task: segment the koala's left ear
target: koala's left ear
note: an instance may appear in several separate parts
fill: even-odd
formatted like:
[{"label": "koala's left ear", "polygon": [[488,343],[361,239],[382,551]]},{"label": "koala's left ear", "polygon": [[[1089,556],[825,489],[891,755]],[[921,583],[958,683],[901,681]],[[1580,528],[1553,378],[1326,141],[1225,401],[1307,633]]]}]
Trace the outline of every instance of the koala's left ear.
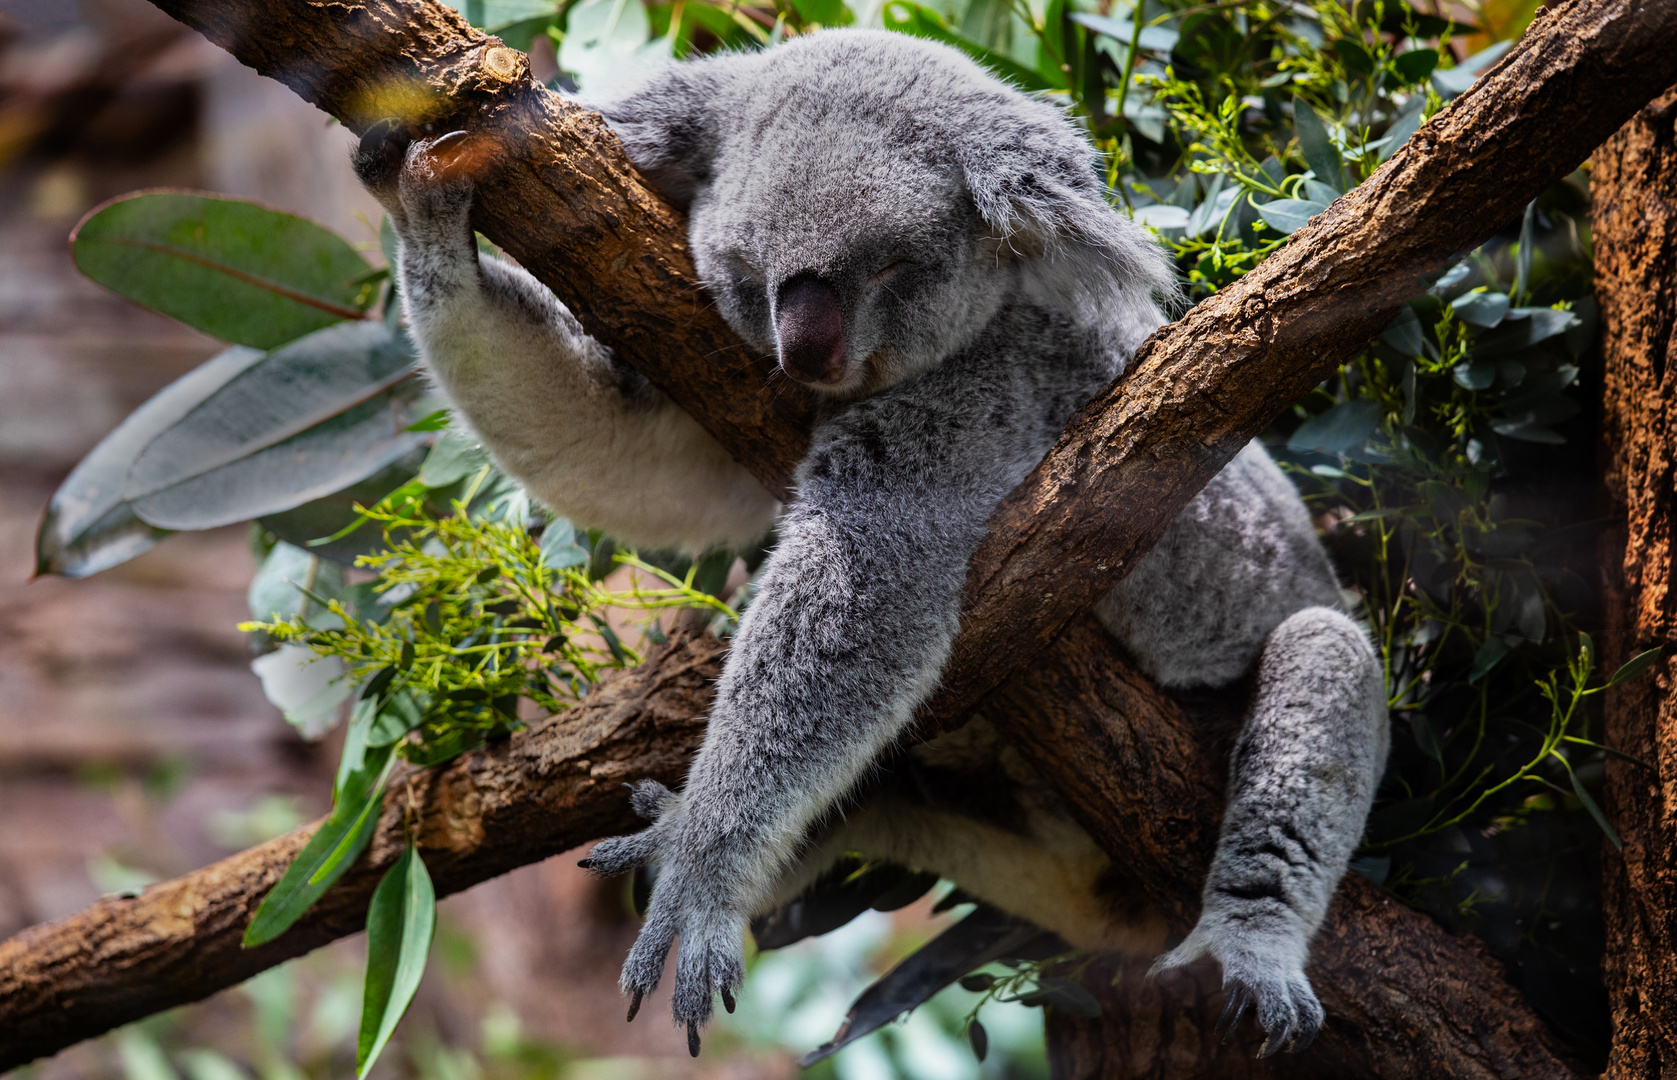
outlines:
[{"label": "koala's left ear", "polygon": [[731,112],[728,90],[739,82],[741,61],[750,55],[726,54],[711,59],[667,64],[635,88],[606,100],[584,102],[599,110],[622,141],[629,158],[645,176],[682,210],[687,209],[696,191],[710,181],[712,163],[721,137],[721,122]]},{"label": "koala's left ear", "polygon": [[1063,114],[1046,103],[1028,102],[1026,110],[1054,113],[1052,117],[1006,117],[959,151],[963,177],[978,212],[1007,250],[1033,265],[1034,276],[1043,287],[1093,297],[1120,295],[1144,301],[1155,294],[1172,297],[1176,287],[1168,259],[1149,234],[1106,203],[1104,185],[1096,174],[1097,154]]}]

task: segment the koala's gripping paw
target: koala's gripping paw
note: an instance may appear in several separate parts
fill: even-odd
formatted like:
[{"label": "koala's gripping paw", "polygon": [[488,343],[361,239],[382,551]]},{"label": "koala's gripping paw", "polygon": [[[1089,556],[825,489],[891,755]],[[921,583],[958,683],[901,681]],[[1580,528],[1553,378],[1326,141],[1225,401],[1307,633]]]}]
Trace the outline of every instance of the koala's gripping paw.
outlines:
[{"label": "koala's gripping paw", "polygon": [[1257,1056],[1264,1059],[1282,1050],[1301,1052],[1316,1038],[1324,1019],[1323,1009],[1302,969],[1300,950],[1289,941],[1268,943],[1253,935],[1224,927],[1207,927],[1203,920],[1177,949],[1159,959],[1149,973],[1150,977],[1209,955],[1221,961],[1227,1003],[1216,1028],[1225,1039],[1235,1031],[1247,1010],[1255,1007],[1257,1023],[1268,1035]]},{"label": "koala's gripping paw", "polygon": [[396,118],[384,118],[369,127],[351,153],[351,162],[359,180],[401,224],[416,216],[419,220],[457,216],[469,208],[472,188],[470,173],[478,155],[471,153],[472,139],[467,131],[453,131],[433,139],[416,140],[408,127]]}]

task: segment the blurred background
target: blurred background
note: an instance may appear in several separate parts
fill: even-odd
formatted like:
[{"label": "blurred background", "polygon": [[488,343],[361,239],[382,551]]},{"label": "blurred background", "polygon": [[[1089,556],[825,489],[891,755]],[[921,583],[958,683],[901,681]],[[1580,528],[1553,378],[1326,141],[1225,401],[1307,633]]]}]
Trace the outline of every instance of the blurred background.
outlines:
[{"label": "blurred background", "polygon": [[[78,219],[102,200],[141,188],[188,187],[245,196],[319,220],[378,259],[378,208],[349,173],[346,134],[327,117],[139,0],[5,0],[0,5],[0,822],[0,937],[73,913],[99,898],[202,866],[324,813],[339,750],[334,737],[308,744],[263,697],[239,623],[254,566],[244,526],[178,535],[130,562],[86,580],[31,579],[33,537],[49,496],[75,463],[138,404],[222,348],[213,340],[82,279],[70,261],[66,237]],[[927,901],[891,916],[874,912],[838,933],[760,960],[739,1012],[714,1033],[696,1062],[656,1001],[631,1027],[615,979],[636,927],[619,882],[595,882],[564,855],[443,901],[431,969],[378,1074],[469,1080],[482,1076],[619,1078],[796,1076],[796,1056],[831,1037],[855,993],[876,973],[936,932]],[[76,1077],[217,1080],[352,1076],[365,946],[359,936],[268,973],[250,984],[76,1048],[17,1073],[47,1080]],[[846,1080],[1041,1075],[1041,1010],[986,1006],[992,1056],[982,1068],[957,1034],[974,996],[955,988],[908,1022],[854,1046],[820,1071]]]}]

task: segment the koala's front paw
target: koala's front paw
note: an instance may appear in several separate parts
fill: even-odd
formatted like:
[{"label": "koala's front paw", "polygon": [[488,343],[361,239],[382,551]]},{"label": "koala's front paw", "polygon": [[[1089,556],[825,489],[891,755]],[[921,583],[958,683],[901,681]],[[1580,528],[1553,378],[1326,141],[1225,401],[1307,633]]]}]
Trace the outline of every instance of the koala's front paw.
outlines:
[{"label": "koala's front paw", "polygon": [[735,993],[743,982],[743,939],[747,918],[733,911],[727,898],[679,859],[673,840],[681,818],[682,798],[656,782],[645,781],[632,786],[631,804],[639,815],[654,822],[642,832],[601,841],[579,865],[606,877],[656,863],[660,868],[646,920],[624,967],[619,985],[631,999],[627,1019],[633,1020],[643,1000],[658,986],[671,948],[680,940],[672,1008],[675,1020],[686,1027],[690,1052],[697,1057],[700,1045],[699,1028],[710,1019],[717,995],[732,1013]]},{"label": "koala's front paw", "polygon": [[1255,1007],[1257,1022],[1267,1035],[1258,1057],[1268,1057],[1281,1050],[1302,1051],[1316,1038],[1324,1019],[1323,1009],[1302,969],[1302,949],[1289,939],[1272,940],[1225,925],[1209,924],[1204,918],[1180,946],[1158,960],[1149,973],[1150,977],[1162,971],[1188,964],[1206,955],[1213,956],[1221,963],[1227,1002],[1218,1024],[1218,1033],[1227,1036],[1235,1030],[1247,1010]]},{"label": "koala's front paw", "polygon": [[369,127],[351,153],[351,161],[358,178],[402,226],[415,219],[420,222],[461,220],[469,208],[473,189],[471,177],[484,155],[467,131],[453,131],[433,139],[416,141],[407,125],[396,118],[384,118]]}]

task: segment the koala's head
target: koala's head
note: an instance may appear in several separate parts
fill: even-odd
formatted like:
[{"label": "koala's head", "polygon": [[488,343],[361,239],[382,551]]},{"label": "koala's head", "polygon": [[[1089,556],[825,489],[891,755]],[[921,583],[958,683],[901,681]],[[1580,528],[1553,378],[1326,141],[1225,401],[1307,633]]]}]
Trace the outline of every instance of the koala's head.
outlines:
[{"label": "koala's head", "polygon": [[787,375],[824,392],[865,395],[932,366],[970,342],[1003,305],[1021,298],[1067,310],[1080,321],[1112,329],[1130,349],[1159,322],[1152,295],[1172,289],[1168,265],[1146,233],[1106,205],[1092,147],[1060,109],[1010,89],[949,47],[883,31],[825,31],[761,53],[731,54],[666,67],[640,88],[600,106],[638,167],[690,216],[690,236],[697,268],[730,325],[751,344],[776,356]]}]

